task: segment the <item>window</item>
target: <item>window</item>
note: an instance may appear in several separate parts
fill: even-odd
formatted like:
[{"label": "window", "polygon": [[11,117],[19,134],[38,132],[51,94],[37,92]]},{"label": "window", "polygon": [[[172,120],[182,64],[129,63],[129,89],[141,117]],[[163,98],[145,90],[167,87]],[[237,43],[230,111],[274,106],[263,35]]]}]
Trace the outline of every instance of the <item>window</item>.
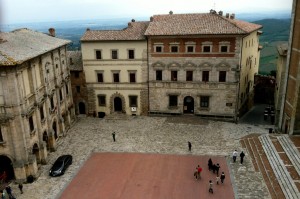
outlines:
[{"label": "window", "polygon": [[169,106],[172,107],[177,106],[178,102],[178,96],[176,95],[170,95],[169,98]]},{"label": "window", "polygon": [[219,82],[225,82],[226,80],[226,71],[219,71]]},{"label": "window", "polygon": [[59,91],[60,101],[64,100],[63,99],[62,90],[60,89]]},{"label": "window", "polygon": [[186,81],[193,81],[193,71],[186,71]]},{"label": "window", "polygon": [[30,131],[32,132],[34,129],[33,117],[31,115],[29,118],[29,123]]},{"label": "window", "polygon": [[96,53],[96,59],[102,59],[102,57],[101,50],[97,50],[95,51]]},{"label": "window", "polygon": [[73,59],[71,58],[69,58],[70,65],[71,65],[75,64],[73,63]]},{"label": "window", "polygon": [[76,86],[76,92],[79,93],[80,93],[80,86]]},{"label": "window", "polygon": [[44,113],[43,106],[41,106],[40,109],[40,116],[41,120],[44,120]]},{"label": "window", "polygon": [[205,82],[209,82],[209,71],[202,71],[202,81]]},{"label": "window", "polygon": [[162,79],[162,70],[156,70],[156,80],[161,81]]},{"label": "window", "polygon": [[112,59],[118,59],[118,51],[116,50],[112,50],[111,53],[112,53],[111,56],[112,54]]},{"label": "window", "polygon": [[171,46],[171,52],[173,53],[178,52],[178,46]]},{"label": "window", "polygon": [[51,110],[55,109],[54,108],[54,102],[53,95],[50,99]]},{"label": "window", "polygon": [[228,46],[221,46],[220,48],[220,52],[224,53],[228,52]]},{"label": "window", "polygon": [[177,71],[171,71],[171,81],[177,81]]},{"label": "window", "polygon": [[66,88],[66,93],[68,96],[69,91],[67,83],[65,86]]},{"label": "window", "polygon": [[58,64],[56,64],[56,68],[58,68]]},{"label": "window", "polygon": [[187,46],[187,52],[194,52],[194,46]]},{"label": "window", "polygon": [[204,46],[203,47],[203,52],[211,52],[211,46],[206,45]]},{"label": "window", "polygon": [[106,106],[106,96],[104,95],[98,95],[98,105],[101,106]]},{"label": "window", "polygon": [[113,73],[113,82],[118,83],[119,81],[119,73]]},{"label": "window", "polygon": [[74,74],[75,78],[79,78],[80,72],[79,71],[75,71]]},{"label": "window", "polygon": [[209,107],[209,96],[201,96],[200,99],[200,107],[207,108]]},{"label": "window", "polygon": [[137,107],[137,96],[129,96],[129,106],[132,107]]},{"label": "window", "polygon": [[156,46],[155,48],[155,52],[162,52],[162,46]]},{"label": "window", "polygon": [[136,82],[136,73],[131,72],[129,75],[130,81],[130,83],[132,83]]},{"label": "window", "polygon": [[97,73],[97,82],[103,82],[103,73]]},{"label": "window", "polygon": [[4,142],[3,136],[1,128],[0,129],[0,142]]},{"label": "window", "polygon": [[134,50],[128,50],[128,58],[130,59],[134,59]]}]

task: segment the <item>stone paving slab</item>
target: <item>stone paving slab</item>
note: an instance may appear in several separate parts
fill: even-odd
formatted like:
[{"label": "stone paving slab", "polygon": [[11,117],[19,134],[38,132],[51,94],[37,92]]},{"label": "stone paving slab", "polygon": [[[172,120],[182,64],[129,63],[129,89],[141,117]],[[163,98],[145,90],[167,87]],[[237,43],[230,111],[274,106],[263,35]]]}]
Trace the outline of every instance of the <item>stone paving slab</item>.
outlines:
[{"label": "stone paving slab", "polygon": [[[49,154],[49,160],[47,165],[42,165],[39,171],[41,176],[32,184],[24,184],[24,194],[20,194],[17,189],[17,185],[12,184],[13,190],[18,199],[55,199],[59,194],[70,182],[93,152],[129,152],[169,154],[223,156],[230,160],[232,152],[236,149],[240,151],[242,150],[238,140],[247,135],[254,133],[264,134],[268,132],[268,126],[260,126],[203,120],[197,117],[190,118],[188,123],[173,121],[167,117],[133,117],[127,120],[108,120],[97,118],[78,118],[78,120],[66,134],[66,136],[59,140],[57,151]],[[246,151],[245,164],[242,166],[238,164],[230,164],[230,168],[236,197],[240,199],[247,198],[252,198],[269,199],[268,192],[259,172],[255,172],[252,164]],[[55,159],[62,154],[71,154],[73,157],[73,164],[68,168],[63,176],[57,178],[49,177],[48,172]],[[187,141],[192,142],[192,152],[188,151]],[[116,141],[114,144],[111,133],[116,131]],[[178,121],[178,118],[174,119]]]}]

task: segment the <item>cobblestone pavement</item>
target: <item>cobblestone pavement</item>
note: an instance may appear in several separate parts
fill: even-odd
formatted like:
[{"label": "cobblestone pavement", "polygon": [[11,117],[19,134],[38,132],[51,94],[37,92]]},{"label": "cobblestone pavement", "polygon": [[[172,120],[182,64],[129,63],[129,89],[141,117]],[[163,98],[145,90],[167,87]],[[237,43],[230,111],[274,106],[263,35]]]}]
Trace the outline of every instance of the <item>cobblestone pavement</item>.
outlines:
[{"label": "cobblestone pavement", "polygon": [[[237,199],[250,198],[269,199],[270,197],[267,189],[260,173],[255,172],[246,150],[245,164],[241,165],[238,163],[231,163],[231,154],[236,149],[239,151],[243,150],[240,145],[239,140],[242,137],[252,133],[267,133],[268,126],[256,126],[252,125],[203,120],[197,117],[140,117],[131,117],[126,120],[110,120],[104,119],[79,117],[78,120],[67,133],[66,137],[59,139],[57,151],[49,154],[47,165],[42,165],[39,170],[40,174],[39,178],[31,184],[24,184],[24,194],[20,194],[15,183],[11,185],[17,198],[20,199],[52,199],[58,197],[71,180],[76,174],[92,152],[131,152],[154,153],[177,154],[212,155],[226,156],[231,172],[231,178]],[[48,176],[48,172],[52,164],[58,156],[64,154],[71,154],[73,157],[73,164],[68,168],[63,176],[55,178]],[[192,142],[192,152],[188,151],[187,141]],[[113,142],[112,136],[112,132],[116,132],[116,142]],[[82,194],[85,190],[78,190],[78,194]]]}]

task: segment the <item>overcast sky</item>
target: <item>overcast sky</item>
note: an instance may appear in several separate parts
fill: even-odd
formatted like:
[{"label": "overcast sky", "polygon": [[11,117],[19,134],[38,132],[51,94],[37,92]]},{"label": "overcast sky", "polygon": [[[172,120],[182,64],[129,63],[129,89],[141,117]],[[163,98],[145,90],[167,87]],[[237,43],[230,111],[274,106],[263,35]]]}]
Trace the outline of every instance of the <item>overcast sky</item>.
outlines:
[{"label": "overcast sky", "polygon": [[121,18],[119,17],[130,18],[149,17],[155,14],[166,14],[171,10],[175,13],[207,13],[210,9],[221,10],[224,12],[235,13],[266,12],[287,11],[291,10],[293,0],[0,0],[0,15],[2,23],[14,23],[33,22],[56,21],[73,20],[84,19],[98,19]]}]

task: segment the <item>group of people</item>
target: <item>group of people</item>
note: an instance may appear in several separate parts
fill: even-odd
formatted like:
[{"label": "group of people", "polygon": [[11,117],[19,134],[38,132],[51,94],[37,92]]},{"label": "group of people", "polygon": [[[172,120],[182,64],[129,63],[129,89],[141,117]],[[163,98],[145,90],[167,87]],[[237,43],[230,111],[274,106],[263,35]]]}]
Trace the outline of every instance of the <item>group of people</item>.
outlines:
[{"label": "group of people", "polygon": [[[232,158],[233,156],[233,161],[235,164],[238,154],[237,150],[236,149],[233,153]],[[240,163],[243,164],[243,162],[245,155],[243,151],[241,151],[240,156]]]},{"label": "group of people", "polygon": [[[10,186],[8,184],[5,188],[6,193],[7,193],[9,199],[16,199],[14,195],[12,194],[12,190]],[[4,191],[4,190],[0,190],[1,199],[6,199],[6,195]],[[18,187],[21,193],[22,195],[23,193],[23,184],[21,183],[19,183]]]},{"label": "group of people", "polygon": [[[225,176],[225,174],[223,171],[219,177],[219,173],[220,167],[219,163],[215,164],[214,165],[211,159],[211,158],[208,161],[208,167],[209,171],[211,171],[217,175],[216,178],[216,183],[218,186],[220,179],[222,184],[224,183]],[[211,180],[209,180],[209,192],[213,194],[213,181]]]}]

